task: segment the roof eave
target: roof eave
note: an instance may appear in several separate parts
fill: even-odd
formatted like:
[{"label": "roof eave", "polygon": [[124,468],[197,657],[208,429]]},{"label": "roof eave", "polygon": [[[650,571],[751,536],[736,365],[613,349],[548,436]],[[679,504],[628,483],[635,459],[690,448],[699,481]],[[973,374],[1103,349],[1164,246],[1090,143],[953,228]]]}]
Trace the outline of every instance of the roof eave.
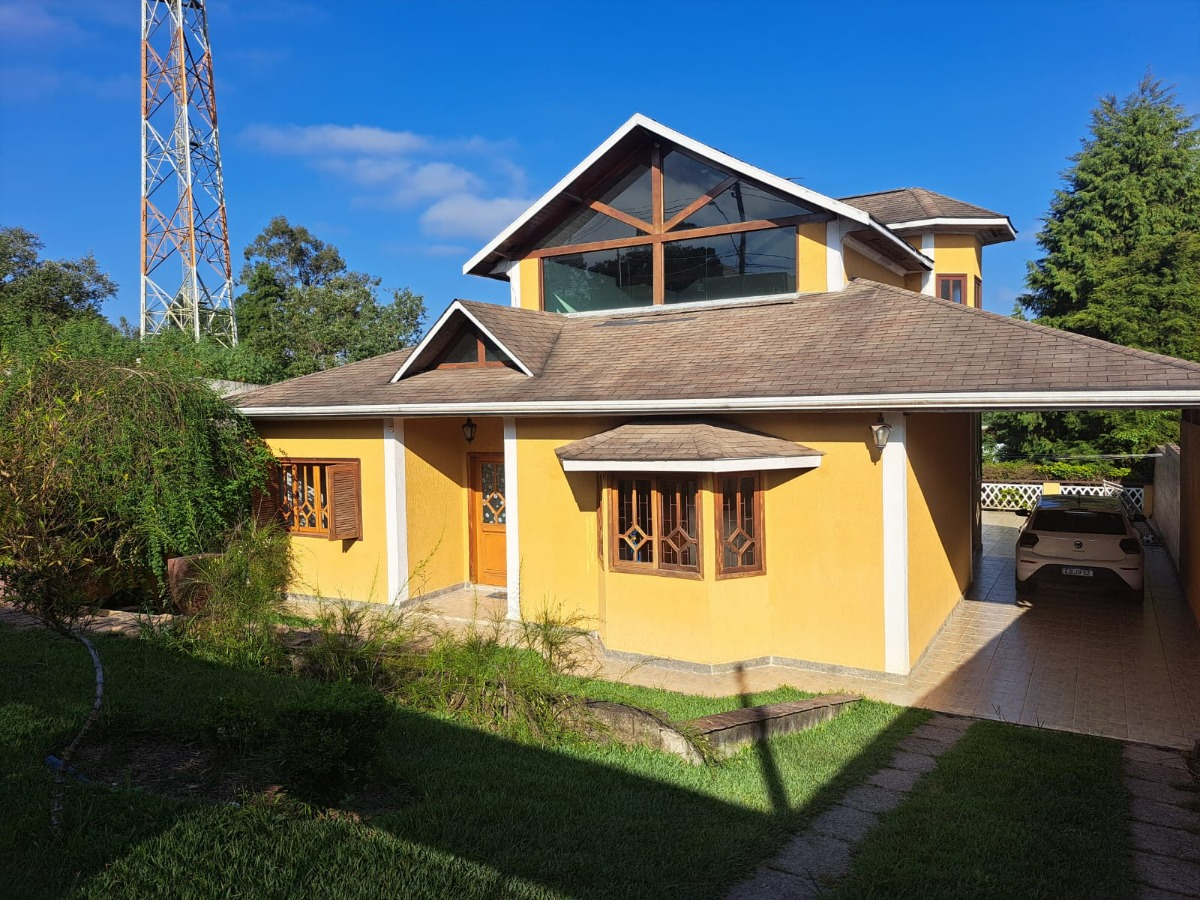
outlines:
[{"label": "roof eave", "polygon": [[998,233],[999,237],[984,242],[989,244],[1016,240],[1017,233],[1009,217],[937,217],[893,223],[887,226],[895,233],[940,232],[984,232],[992,230]]}]

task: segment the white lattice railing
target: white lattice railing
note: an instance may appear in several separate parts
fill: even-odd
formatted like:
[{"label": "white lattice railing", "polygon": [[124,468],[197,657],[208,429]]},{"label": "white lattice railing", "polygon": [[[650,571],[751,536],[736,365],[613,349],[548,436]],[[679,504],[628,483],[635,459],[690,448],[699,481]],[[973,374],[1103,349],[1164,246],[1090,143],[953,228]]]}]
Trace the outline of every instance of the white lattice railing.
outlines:
[{"label": "white lattice railing", "polygon": [[[993,483],[983,482],[981,486],[981,504],[983,509],[1000,510],[1032,509],[1042,496],[1042,485],[1025,483]],[[1144,488],[1135,486],[1124,487],[1113,483],[1106,483],[1099,485],[1061,485],[1061,492],[1066,495],[1099,496],[1120,496],[1124,505],[1131,511],[1142,512],[1144,508]]]}]

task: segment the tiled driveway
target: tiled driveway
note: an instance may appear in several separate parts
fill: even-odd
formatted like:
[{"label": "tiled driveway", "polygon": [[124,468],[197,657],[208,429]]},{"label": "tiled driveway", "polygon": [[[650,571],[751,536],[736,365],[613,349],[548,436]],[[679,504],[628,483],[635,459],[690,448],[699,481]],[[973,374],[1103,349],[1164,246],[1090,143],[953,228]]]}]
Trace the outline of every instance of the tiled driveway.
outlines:
[{"label": "tiled driveway", "polygon": [[1147,587],[1144,605],[1124,597],[1044,588],[1032,594],[1017,596],[1014,584],[1013,549],[1020,520],[1009,513],[985,513],[983,559],[977,564],[976,585],[909,678],[910,703],[939,710],[1178,747],[1191,747],[1200,736],[1200,633],[1182,595],[1170,558],[1162,547],[1147,547]]}]

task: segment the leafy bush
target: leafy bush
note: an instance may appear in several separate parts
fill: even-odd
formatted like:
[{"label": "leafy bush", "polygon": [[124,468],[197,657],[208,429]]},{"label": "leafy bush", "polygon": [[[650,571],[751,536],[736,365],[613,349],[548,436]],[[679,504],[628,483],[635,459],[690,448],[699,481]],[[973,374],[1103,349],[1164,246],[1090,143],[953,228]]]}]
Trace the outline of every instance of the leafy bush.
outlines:
[{"label": "leafy bush", "polygon": [[1118,466],[1109,461],[1081,462],[1059,461],[1040,463],[1024,460],[1003,462],[984,462],[982,476],[984,482],[1040,483],[1047,481],[1059,481],[1075,483],[1099,483],[1105,480],[1119,481],[1130,476],[1132,469]]},{"label": "leafy bush", "polygon": [[385,690],[391,686],[395,672],[404,668],[404,661],[412,656],[418,645],[427,643],[433,630],[420,608],[370,607],[343,602],[323,605],[314,625],[318,635],[314,643],[301,649],[299,655],[300,671],[327,681],[347,681],[370,685]]},{"label": "leafy bush", "polygon": [[377,692],[353,685],[342,683],[271,706],[249,695],[236,694],[219,700],[207,713],[204,730],[209,740],[226,758],[255,758],[268,767],[287,790],[307,799],[336,800],[363,783],[378,756],[380,744],[392,713],[388,701]]},{"label": "leafy bush", "polygon": [[277,623],[284,613],[285,591],[295,571],[290,536],[278,525],[259,526],[248,520],[230,531],[224,553],[195,561],[196,583],[208,597],[199,612],[184,624],[178,639],[199,656],[224,663],[253,667],[282,668],[284,656]]}]

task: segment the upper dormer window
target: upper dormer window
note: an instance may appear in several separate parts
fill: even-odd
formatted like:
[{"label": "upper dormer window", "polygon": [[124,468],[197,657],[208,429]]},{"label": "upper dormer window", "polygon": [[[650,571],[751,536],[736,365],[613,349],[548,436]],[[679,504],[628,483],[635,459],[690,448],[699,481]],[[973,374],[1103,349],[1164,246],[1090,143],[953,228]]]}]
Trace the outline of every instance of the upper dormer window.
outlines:
[{"label": "upper dormer window", "polygon": [[629,158],[623,168],[592,190],[535,244],[530,256],[542,259],[542,308],[567,313],[788,293],[797,290],[797,225],[806,221],[823,221],[829,216],[706,162],[678,148],[646,147]]},{"label": "upper dormer window", "polygon": [[435,364],[434,368],[454,368],[496,366],[504,366],[509,362],[489,339],[478,334],[474,329],[464,328],[451,342]]}]

